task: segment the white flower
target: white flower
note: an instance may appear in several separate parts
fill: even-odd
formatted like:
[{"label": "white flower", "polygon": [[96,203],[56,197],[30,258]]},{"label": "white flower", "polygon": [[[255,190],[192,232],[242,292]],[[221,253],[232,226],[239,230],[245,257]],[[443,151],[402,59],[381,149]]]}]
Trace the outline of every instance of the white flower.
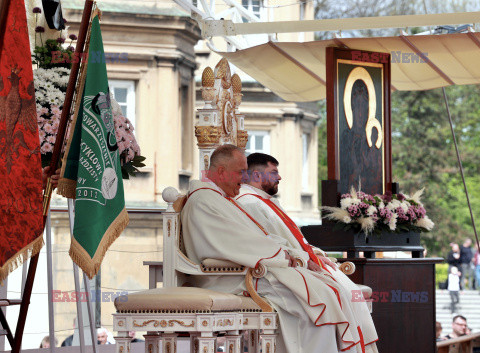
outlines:
[{"label": "white flower", "polygon": [[390,230],[394,231],[396,228],[397,219],[397,215],[395,214],[393,214],[388,224]]},{"label": "white flower", "polygon": [[377,212],[377,210],[375,206],[371,205],[370,205],[367,210],[367,214],[368,216],[372,216],[373,214]]},{"label": "white flower", "polygon": [[340,207],[343,209],[347,209],[351,204],[352,203],[352,199],[350,198],[345,198],[341,199],[340,203]]},{"label": "white flower", "polygon": [[343,217],[342,221],[347,224],[349,224],[352,220],[350,216],[346,216],[344,217]]},{"label": "white flower", "polygon": [[406,214],[408,210],[410,205],[408,201],[404,201],[402,202],[401,202],[400,206],[403,210]]},{"label": "white flower", "polygon": [[368,234],[369,233],[373,230],[375,226],[375,222],[372,218],[368,217],[361,217],[357,220],[360,224],[363,231]]},{"label": "white flower", "polygon": [[415,222],[415,226],[422,228],[423,228],[429,231],[433,229],[434,225],[434,223],[430,220],[428,216],[424,216],[423,218],[419,219]]}]

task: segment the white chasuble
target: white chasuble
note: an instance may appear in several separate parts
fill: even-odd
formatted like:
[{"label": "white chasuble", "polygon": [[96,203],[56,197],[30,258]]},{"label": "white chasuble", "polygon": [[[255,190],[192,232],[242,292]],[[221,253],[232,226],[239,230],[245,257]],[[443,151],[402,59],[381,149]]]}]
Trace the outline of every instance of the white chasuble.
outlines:
[{"label": "white chasuble", "polygon": [[[258,197],[268,199],[283,211],[277,199],[268,194],[262,190],[247,184],[243,184],[237,197],[236,200],[242,207],[246,211],[268,232],[274,232],[284,243],[288,244],[286,250],[294,256],[299,253],[303,253],[302,258],[308,257],[308,253],[304,252],[298,241],[287,226],[272,208]],[[355,315],[358,319],[358,323],[362,331],[364,343],[370,350],[376,352],[376,348],[374,343],[378,338],[372,319],[365,302],[352,300],[355,297],[359,290],[358,286],[349,279],[344,273],[339,270],[334,271],[329,266],[328,268],[333,278],[342,292],[350,296],[349,302]]]},{"label": "white chasuble", "polygon": [[[278,243],[279,234],[269,234],[259,221],[255,221],[235,202],[226,198],[224,193],[211,182],[192,181],[190,185],[189,196],[181,214],[184,242],[188,257],[198,263],[207,258],[228,260],[249,267],[254,267],[261,262],[267,269],[267,275],[256,283],[259,294],[270,301],[279,314],[282,337],[288,353],[328,353],[341,351],[362,352],[361,343],[369,343],[370,332],[367,336],[362,326],[362,316],[354,310],[351,302],[352,294],[346,291],[334,277],[326,271],[318,273],[299,267],[295,268],[289,267],[283,250],[290,250],[288,245]],[[199,280],[196,284],[209,289],[241,295],[245,291],[244,276],[198,276]],[[374,344],[366,347],[368,352]]]}]

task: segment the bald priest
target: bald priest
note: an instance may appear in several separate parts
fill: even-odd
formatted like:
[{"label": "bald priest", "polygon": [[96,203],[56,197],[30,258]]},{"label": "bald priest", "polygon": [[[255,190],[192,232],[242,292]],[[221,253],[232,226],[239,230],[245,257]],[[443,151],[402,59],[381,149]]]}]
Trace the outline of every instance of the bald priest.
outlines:
[{"label": "bald priest", "polygon": [[[280,352],[296,353],[377,352],[376,346],[377,334],[365,303],[360,301],[352,301],[352,293],[338,280],[335,268],[329,268],[322,262],[312,263],[310,254],[282,240],[282,235],[272,232],[234,200],[240,191],[242,180],[248,169],[247,160],[242,150],[232,145],[222,145],[214,151],[210,160],[210,168],[204,180],[191,182],[187,201],[181,214],[184,239],[187,255],[194,261],[200,263],[203,259],[211,258],[229,260],[248,267],[255,267],[260,263],[267,267],[267,274],[256,282],[257,292],[269,301],[279,315],[281,336],[278,346]],[[246,289],[243,276],[212,276],[201,279],[196,285],[214,290],[242,295]],[[294,258],[302,258],[304,266],[299,266]]]}]

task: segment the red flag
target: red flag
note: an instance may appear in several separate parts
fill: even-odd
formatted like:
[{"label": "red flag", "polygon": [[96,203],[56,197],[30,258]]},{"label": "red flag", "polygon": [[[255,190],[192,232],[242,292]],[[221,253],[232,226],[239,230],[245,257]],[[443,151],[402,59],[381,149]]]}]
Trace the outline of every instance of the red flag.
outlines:
[{"label": "red flag", "polygon": [[42,183],[39,138],[36,117],[36,109],[31,58],[24,0],[11,0],[6,20],[5,31],[0,34],[0,46],[2,50],[0,54],[0,283],[12,271],[25,260],[29,257],[39,252],[43,244],[42,189]]}]

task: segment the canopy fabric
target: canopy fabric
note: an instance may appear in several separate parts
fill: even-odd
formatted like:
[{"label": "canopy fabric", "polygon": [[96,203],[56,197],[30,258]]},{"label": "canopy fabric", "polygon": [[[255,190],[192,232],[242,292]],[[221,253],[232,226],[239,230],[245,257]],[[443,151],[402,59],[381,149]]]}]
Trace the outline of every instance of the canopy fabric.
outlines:
[{"label": "canopy fabric", "polygon": [[[480,33],[469,32],[452,34],[386,37],[334,39],[301,43],[293,42],[269,42],[265,44],[234,52],[220,52],[219,54],[226,58],[233,64],[285,100],[299,102],[320,100],[326,97],[326,71],[325,48],[333,46],[353,49],[388,53],[392,54],[391,73],[392,90],[425,90],[452,85],[480,84]],[[421,60],[422,52],[427,60]]]}]

